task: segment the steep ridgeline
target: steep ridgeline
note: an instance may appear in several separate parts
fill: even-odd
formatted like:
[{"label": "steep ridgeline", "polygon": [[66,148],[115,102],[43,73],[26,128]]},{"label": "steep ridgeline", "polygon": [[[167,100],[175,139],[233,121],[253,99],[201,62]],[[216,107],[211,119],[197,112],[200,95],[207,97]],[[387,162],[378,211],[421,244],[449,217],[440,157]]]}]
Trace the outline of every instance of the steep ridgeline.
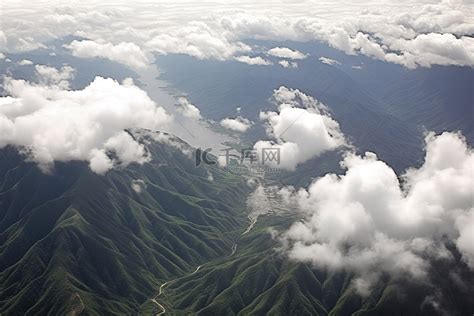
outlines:
[{"label": "steep ridgeline", "polygon": [[140,305],[153,295],[163,281],[185,274],[199,264],[227,254],[236,237],[247,224],[245,201],[249,189],[244,179],[210,166],[195,167],[191,158],[192,148],[180,140],[167,134],[138,130],[129,133],[147,146],[153,160],[143,165],[132,164],[126,168],[112,170],[104,176],[94,174],[84,162],[57,163],[50,174],[42,173],[35,164],[28,162],[12,147],[0,149],[0,314],[5,315],[78,315],[136,314]]}]

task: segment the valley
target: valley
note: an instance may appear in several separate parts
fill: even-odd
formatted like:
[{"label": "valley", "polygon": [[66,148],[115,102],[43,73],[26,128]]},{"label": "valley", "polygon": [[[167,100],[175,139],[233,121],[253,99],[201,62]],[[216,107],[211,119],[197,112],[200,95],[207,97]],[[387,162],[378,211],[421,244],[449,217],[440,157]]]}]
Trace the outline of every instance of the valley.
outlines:
[{"label": "valley", "polygon": [[[238,249],[238,245],[243,236],[249,233],[257,223],[259,217],[269,215],[270,213],[275,214],[277,210],[281,212],[282,211],[281,204],[274,192],[275,188],[265,189],[262,185],[262,179],[259,177],[247,177],[245,178],[254,180],[257,185],[257,189],[254,192],[263,192],[258,197],[254,196],[254,200],[252,200],[252,193],[247,200],[247,207],[246,211],[249,215],[247,216],[249,221],[247,226],[244,231],[240,234],[232,245],[230,254],[227,257],[231,257],[235,255]],[[149,300],[157,307],[156,315],[161,315],[166,313],[167,311],[166,307],[159,302],[161,296],[163,296],[166,288],[167,287],[183,278],[188,278],[195,274],[203,267],[213,262],[212,261],[199,265],[190,273],[180,277],[167,281],[160,286],[156,295]],[[145,313],[150,312],[146,302],[141,308],[141,313]],[[171,310],[172,312],[172,306],[167,309]]]}]

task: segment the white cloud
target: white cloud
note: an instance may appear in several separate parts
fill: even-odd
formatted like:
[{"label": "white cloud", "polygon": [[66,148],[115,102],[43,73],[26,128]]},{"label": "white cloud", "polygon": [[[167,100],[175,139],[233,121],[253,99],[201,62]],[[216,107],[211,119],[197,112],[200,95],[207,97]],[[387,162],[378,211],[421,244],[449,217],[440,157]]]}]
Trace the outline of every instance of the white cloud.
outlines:
[{"label": "white cloud", "polygon": [[474,65],[474,38],[467,36],[463,36],[459,38],[451,34],[443,34],[431,33],[427,34],[421,34],[412,39],[394,39],[390,47],[392,50],[405,52],[402,54],[389,53],[385,54],[382,52],[374,54],[379,58],[392,62],[399,63],[409,68],[414,68],[419,65],[428,67],[432,64],[451,65]]},{"label": "white cloud", "polygon": [[456,245],[463,255],[465,261],[474,271],[474,209],[471,208],[471,210],[465,214],[460,215],[455,221],[456,227],[459,231],[459,237],[456,241]]},{"label": "white cloud", "polygon": [[159,132],[155,131],[151,132],[143,130],[133,130],[133,134],[139,135],[141,139],[145,139],[150,138],[156,141],[173,147],[181,151],[183,154],[191,159],[193,158],[193,148],[186,143],[178,137],[172,134],[165,132]]},{"label": "white cloud", "polygon": [[188,24],[184,23],[178,27],[172,27],[169,31],[157,35],[153,35],[151,39],[144,44],[150,50],[161,54],[178,53],[191,55],[199,59],[207,59],[211,58],[219,60],[227,60],[240,53],[250,52],[251,48],[243,43],[231,41],[220,33],[222,30],[216,29],[204,22],[191,21]]},{"label": "white cloud", "polygon": [[321,63],[329,65],[339,64],[340,66],[340,62],[334,59],[329,58],[327,57],[323,57],[323,56],[318,59]]},{"label": "white cloud", "polygon": [[[251,47],[241,41],[248,39],[283,41],[287,40],[302,41],[321,40],[336,48],[351,54],[359,53],[410,67],[438,64],[473,65],[474,50],[471,36],[474,32],[471,13],[473,8],[471,3],[446,1],[433,3],[414,1],[383,1],[375,3],[333,1],[326,3],[309,1],[267,6],[263,13],[259,4],[250,5],[244,1],[221,2],[208,6],[201,3],[179,2],[154,4],[143,2],[123,3],[119,6],[100,6],[97,1],[87,0],[71,5],[45,1],[41,6],[25,7],[12,0],[2,3],[3,16],[0,43],[1,51],[30,50],[41,47],[48,41],[68,35],[80,36],[103,44],[102,39],[122,56],[122,49],[113,48],[122,43],[135,44],[138,49],[132,49],[134,64],[142,64],[143,56],[140,52],[156,52],[161,54],[182,53],[202,59],[230,60],[253,51]],[[129,62],[113,53],[114,59],[125,63]],[[101,49],[103,57],[110,58],[110,53]],[[84,52],[85,57],[95,53]]]},{"label": "white cloud", "polygon": [[239,116],[235,118],[228,118],[222,119],[219,124],[225,128],[233,130],[239,132],[245,132],[252,124],[253,123],[249,120],[240,116]]},{"label": "white cloud", "polygon": [[179,112],[184,116],[189,118],[198,120],[202,118],[200,111],[197,107],[189,102],[186,98],[182,97],[181,97],[177,99],[178,103],[178,112]]},{"label": "white cloud", "polygon": [[144,181],[140,179],[134,179],[136,180],[132,180],[131,187],[137,194],[141,193],[144,188],[145,190],[147,186],[145,182],[146,181]]},{"label": "white cloud", "polygon": [[65,89],[69,87],[69,82],[74,76],[75,71],[72,67],[65,65],[59,70],[53,67],[42,65],[35,65],[35,69],[37,74],[39,78],[40,83],[46,85],[57,85]]},{"label": "white cloud", "polygon": [[363,157],[348,153],[341,165],[347,170],[343,175],[328,174],[315,180],[309,187],[290,194],[285,190],[286,200],[302,212],[304,219],[293,224],[280,238],[291,259],[310,262],[317,266],[333,269],[347,269],[356,273],[361,280],[359,286],[361,290],[377,280],[380,273],[390,273],[395,276],[409,275],[414,278],[424,278],[431,258],[436,257],[451,258],[442,241],[447,238],[455,242],[466,263],[474,270],[474,204],[472,192],[474,160],[474,153],[467,146],[464,138],[458,134],[446,132],[438,136],[428,134],[425,161],[421,168],[408,170],[404,175],[402,184],[391,167],[379,160],[374,153],[366,153]]},{"label": "white cloud", "polygon": [[272,65],[272,62],[266,60],[259,56],[253,57],[247,56],[243,55],[245,56],[241,56],[235,57],[235,61],[236,59],[237,61],[251,65]]},{"label": "white cloud", "polygon": [[[149,157],[144,147],[123,130],[136,127],[140,128],[157,129],[170,121],[170,117],[148,97],[146,93],[135,85],[131,79],[127,79],[120,83],[112,79],[98,77],[82,90],[67,90],[64,85],[33,84],[25,81],[6,78],[4,84],[5,90],[10,96],[0,97],[0,147],[11,145],[19,147],[30,159],[38,164],[43,171],[50,170],[55,161],[83,160],[88,161],[92,170],[102,174],[114,166],[125,166],[133,162],[142,163],[147,161]],[[53,73],[53,79],[57,74],[65,73],[64,69],[54,73],[49,70],[43,72],[42,78]]]},{"label": "white cloud", "polygon": [[4,59],[7,57],[2,53],[0,51],[0,59]]},{"label": "white cloud", "polygon": [[298,66],[297,62],[293,62],[285,60],[281,60],[277,63],[280,64],[282,67],[287,68],[297,68]]},{"label": "white cloud", "polygon": [[297,50],[293,50],[289,48],[285,47],[274,47],[267,52],[269,55],[281,58],[294,59],[303,59],[307,58],[308,55],[305,54]]},{"label": "white cloud", "polygon": [[23,66],[33,65],[33,62],[30,60],[24,59],[20,61],[19,60],[18,65]]},{"label": "white cloud", "polygon": [[267,131],[267,135],[273,138],[272,142],[263,140],[257,142],[254,146],[257,152],[262,152],[263,148],[279,148],[281,159],[277,167],[285,168],[292,170],[299,164],[317,156],[327,151],[342,146],[346,143],[344,136],[340,130],[339,125],[329,114],[325,105],[296,89],[290,89],[283,86],[274,91],[274,99],[278,106],[278,112],[260,112],[260,118],[268,122]]},{"label": "white cloud", "polygon": [[[89,158],[89,165],[92,171],[98,174],[104,174],[108,171],[114,167],[113,162],[104,150],[94,148],[90,151]],[[48,172],[50,167],[50,162],[46,165],[40,165],[44,172]]]},{"label": "white cloud", "polygon": [[149,64],[149,60],[139,46],[134,43],[126,42],[122,42],[115,45],[105,42],[99,41],[85,40],[79,41],[75,40],[70,43],[63,46],[72,51],[72,55],[83,58],[92,58],[99,57],[104,58],[127,65],[133,68],[143,68]]}]

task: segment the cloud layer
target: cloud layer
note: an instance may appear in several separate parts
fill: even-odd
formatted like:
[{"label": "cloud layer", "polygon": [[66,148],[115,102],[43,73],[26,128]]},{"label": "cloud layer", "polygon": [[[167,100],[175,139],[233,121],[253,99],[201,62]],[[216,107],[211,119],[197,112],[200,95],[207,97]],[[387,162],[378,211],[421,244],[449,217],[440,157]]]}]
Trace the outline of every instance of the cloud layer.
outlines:
[{"label": "cloud layer", "polygon": [[304,59],[308,56],[305,54],[297,50],[293,50],[286,47],[274,47],[267,52],[269,55],[281,58],[294,59]]},{"label": "cloud layer", "polygon": [[[474,65],[474,41],[473,4],[460,1],[441,2],[437,1],[383,1],[375,3],[356,1],[350,3],[339,1],[324,3],[313,1],[305,1],[296,3],[286,2],[277,5],[264,1],[250,4],[244,1],[233,1],[208,4],[179,1],[154,3],[138,2],[128,3],[117,1],[120,6],[103,5],[97,1],[89,0],[59,5],[55,2],[43,1],[39,4],[26,6],[16,1],[7,0],[2,3],[3,17],[0,35],[0,47],[8,51],[20,50],[25,51],[45,46],[47,41],[68,35],[83,36],[87,41],[74,41],[67,46],[79,57],[106,57],[138,68],[149,61],[146,57],[147,52],[155,52],[160,54],[183,53],[202,59],[231,60],[237,57],[248,62],[253,59],[243,58],[255,48],[242,42],[247,39],[286,40],[305,41],[320,40],[349,54],[361,53],[371,57],[411,67],[436,65]],[[271,50],[278,56],[289,58],[303,58],[302,54],[283,47],[276,47]]]},{"label": "cloud layer", "polygon": [[149,61],[145,54],[138,45],[128,42],[121,42],[115,45],[105,42],[100,42],[89,40],[85,40],[79,41],[75,40],[70,43],[63,46],[71,51],[74,56],[85,58],[101,57],[127,65],[133,68],[144,68],[149,62]]},{"label": "cloud layer", "polygon": [[334,59],[329,58],[327,57],[323,57],[323,56],[317,59],[322,63],[329,65],[340,64],[340,62]]},{"label": "cloud layer", "polygon": [[223,119],[220,121],[220,125],[228,129],[239,132],[244,132],[248,130],[251,127],[252,123],[251,121],[243,117],[239,116],[235,118],[227,118]]},{"label": "cloud layer", "polygon": [[48,86],[55,85],[65,89],[69,88],[69,81],[74,77],[75,71],[72,67],[66,65],[58,69],[49,66],[43,65],[35,65],[35,70],[37,74],[39,81],[42,85]]},{"label": "cloud layer", "polygon": [[285,68],[297,68],[298,66],[297,62],[294,62],[286,60],[281,60],[277,63],[280,65]]},{"label": "cloud layer", "polygon": [[245,56],[246,55],[242,56],[235,57],[235,61],[236,59],[237,61],[251,65],[272,65],[272,62],[264,59],[262,57],[258,56],[255,57]]},{"label": "cloud layer", "polygon": [[178,101],[178,106],[177,111],[181,113],[184,116],[193,119],[197,120],[202,119],[202,117],[200,111],[196,106],[191,103],[184,97],[180,97],[177,101]]},{"label": "cloud layer", "polygon": [[341,164],[346,170],[344,175],[329,174],[315,180],[308,188],[294,192],[284,189],[282,195],[303,214],[304,219],[293,224],[280,238],[290,258],[300,261],[310,262],[317,266],[333,269],[345,269],[355,272],[360,277],[355,285],[362,292],[384,272],[396,276],[409,276],[413,278],[422,278],[426,275],[430,259],[442,257],[449,259],[450,255],[444,245],[446,238],[456,244],[465,262],[474,270],[474,211],[473,182],[474,154],[461,135],[446,132],[438,136],[430,133],[426,138],[426,154],[424,163],[420,168],[408,170],[402,177],[402,183],[391,167],[381,161],[372,152],[361,156],[349,153]]},{"label": "cloud layer", "polygon": [[325,105],[296,89],[291,89],[283,86],[274,91],[274,100],[278,107],[278,112],[269,111],[260,113],[260,118],[268,122],[267,129],[267,134],[273,140],[262,140],[257,142],[253,147],[260,153],[265,148],[279,148],[281,159],[277,167],[285,168],[291,170],[301,163],[318,156],[324,152],[335,149],[346,144],[344,136],[340,130],[339,125],[329,114]]},{"label": "cloud layer", "polygon": [[44,66],[36,66],[41,83],[36,84],[20,80],[5,78],[4,89],[10,96],[0,98],[0,148],[9,145],[18,146],[33,161],[38,163],[41,169],[45,171],[50,170],[54,161],[87,160],[92,170],[101,174],[116,166],[125,166],[133,162],[142,163],[149,159],[146,149],[123,130],[136,127],[155,129],[161,127],[171,119],[162,108],[157,106],[146,93],[135,85],[131,79],[127,79],[120,83],[112,79],[97,77],[82,90],[68,90],[64,80],[70,77],[71,69],[66,66],[59,70]]}]

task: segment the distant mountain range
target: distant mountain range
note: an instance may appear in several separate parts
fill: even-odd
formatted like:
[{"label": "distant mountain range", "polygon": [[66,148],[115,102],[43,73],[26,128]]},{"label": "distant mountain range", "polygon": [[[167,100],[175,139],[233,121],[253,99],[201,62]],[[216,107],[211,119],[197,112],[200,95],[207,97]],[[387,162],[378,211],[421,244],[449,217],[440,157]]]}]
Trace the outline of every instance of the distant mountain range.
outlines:
[{"label": "distant mountain range", "polygon": [[[340,123],[341,129],[360,152],[373,151],[383,160],[387,162],[398,172],[420,164],[423,158],[423,134],[427,131],[461,131],[472,145],[474,138],[472,121],[474,117],[473,109],[474,97],[471,86],[474,79],[474,72],[468,67],[444,67],[440,66],[410,70],[398,65],[391,64],[358,55],[354,56],[347,55],[322,43],[308,43],[252,41],[248,43],[262,47],[287,46],[311,55],[307,58],[297,61],[298,67],[294,69],[281,67],[277,64],[270,66],[247,65],[233,61],[221,62],[199,60],[183,55],[156,56],[157,65],[163,72],[162,79],[171,83],[171,87],[187,95],[190,101],[200,107],[204,116],[216,120],[229,116],[236,116],[236,108],[240,106],[240,115],[258,122],[258,112],[275,108],[269,101],[273,91],[282,85],[299,90],[314,97],[328,106],[334,118]],[[327,161],[316,159],[298,169],[305,171],[296,174],[303,179],[312,168],[312,176],[318,176],[335,168],[318,168],[322,164],[327,165]],[[266,135],[259,123],[242,136],[250,144]],[[335,59],[340,64],[327,65],[318,60],[321,55]],[[308,181],[302,180],[299,185]]]}]

